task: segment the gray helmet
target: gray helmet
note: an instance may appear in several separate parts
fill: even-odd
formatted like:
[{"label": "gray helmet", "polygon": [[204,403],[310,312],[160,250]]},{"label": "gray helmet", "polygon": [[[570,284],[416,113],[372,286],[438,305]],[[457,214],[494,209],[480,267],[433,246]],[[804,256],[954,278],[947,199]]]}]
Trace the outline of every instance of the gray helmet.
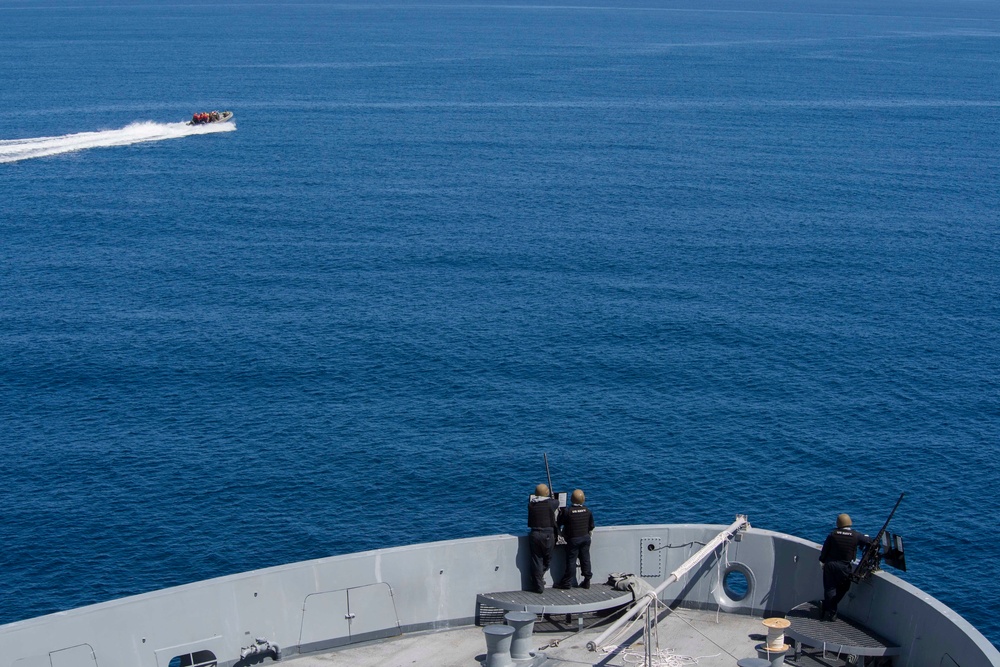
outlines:
[{"label": "gray helmet", "polygon": [[549,487],[546,484],[542,483],[537,485],[535,491],[535,496],[546,497],[550,495]]},{"label": "gray helmet", "polygon": [[850,516],[846,513],[838,514],[837,521],[837,528],[847,528],[852,526],[852,521]]},{"label": "gray helmet", "polygon": [[571,499],[572,502],[578,504],[583,504],[585,501],[585,494],[581,489],[577,489],[572,492]]}]

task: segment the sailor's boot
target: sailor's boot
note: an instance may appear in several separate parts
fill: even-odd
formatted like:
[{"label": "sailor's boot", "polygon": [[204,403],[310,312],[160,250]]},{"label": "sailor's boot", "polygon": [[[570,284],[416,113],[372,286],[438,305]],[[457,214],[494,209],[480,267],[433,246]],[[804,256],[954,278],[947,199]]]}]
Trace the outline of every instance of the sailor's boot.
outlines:
[{"label": "sailor's boot", "polygon": [[591,577],[585,577],[580,585],[580,588],[586,589],[590,589]]}]

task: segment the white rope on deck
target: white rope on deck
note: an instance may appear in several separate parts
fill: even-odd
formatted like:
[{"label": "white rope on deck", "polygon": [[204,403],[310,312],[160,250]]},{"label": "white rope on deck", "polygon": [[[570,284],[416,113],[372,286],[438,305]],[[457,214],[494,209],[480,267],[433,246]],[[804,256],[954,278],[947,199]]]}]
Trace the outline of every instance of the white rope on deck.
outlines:
[{"label": "white rope on deck", "polygon": [[717,657],[722,653],[706,656],[692,656],[674,653],[670,648],[657,651],[652,662],[647,664],[645,655],[637,652],[627,651],[622,654],[623,662],[628,665],[635,665],[638,667],[682,667],[692,665],[697,665],[701,659],[707,659]]},{"label": "white rope on deck", "polygon": [[655,601],[659,603],[659,595],[670,585],[680,580],[692,569],[703,561],[719,547],[727,543],[736,533],[750,526],[745,515],[738,515],[733,523],[711,540],[678,568],[663,582],[653,590],[638,598],[632,608],[622,617],[592,642],[588,642],[588,649],[594,651],[603,646],[611,636],[617,637],[622,627],[636,618]]},{"label": "white rope on deck", "polygon": [[658,595],[670,584],[677,581],[721,545],[723,549],[717,564],[716,587],[722,584],[721,563],[729,564],[728,554],[729,540],[740,530],[749,526],[745,516],[738,516],[735,522],[717,536],[677,569],[658,588],[646,591],[638,598],[634,607],[593,642],[588,642],[588,649],[610,653],[621,650],[620,642],[623,636],[630,635],[636,623],[644,621],[643,633],[645,649],[642,653],[635,651],[621,651],[623,662],[627,665],[639,667],[680,667],[698,664],[701,659],[719,657],[722,653],[703,656],[694,656],[678,654],[671,649],[660,649],[657,618],[667,607]]},{"label": "white rope on deck", "polygon": [[[660,612],[667,607],[657,599],[647,610],[647,622],[644,628],[644,643],[646,650],[642,652],[631,650],[620,652],[624,665],[639,667],[686,667],[698,664],[701,659],[718,657],[721,653],[703,656],[694,656],[677,653],[671,648],[660,648],[659,642],[657,618]],[[601,649],[607,653],[619,650],[620,646],[606,646]]]}]

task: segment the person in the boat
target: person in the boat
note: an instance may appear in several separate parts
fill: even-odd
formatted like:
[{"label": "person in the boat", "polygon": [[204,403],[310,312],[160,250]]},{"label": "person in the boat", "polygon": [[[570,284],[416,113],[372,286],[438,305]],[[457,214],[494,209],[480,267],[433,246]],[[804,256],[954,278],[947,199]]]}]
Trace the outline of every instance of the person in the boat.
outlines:
[{"label": "person in the boat", "polygon": [[529,496],[528,515],[528,526],[530,530],[528,539],[531,557],[532,591],[540,594],[544,592],[544,576],[550,565],[552,553],[556,542],[557,519],[556,514],[559,508],[559,502],[551,493],[547,485],[543,484],[537,484],[534,495]]},{"label": "person in the boat", "polygon": [[558,519],[558,524],[566,541],[566,567],[561,581],[556,584],[554,588],[569,589],[575,572],[578,558],[583,577],[580,587],[586,589],[590,588],[591,579],[593,575],[590,556],[591,534],[595,526],[593,515],[589,509],[584,506],[585,494],[581,489],[575,489],[571,495],[571,505],[561,510]]},{"label": "person in the boat", "polygon": [[854,561],[859,547],[867,547],[872,541],[870,537],[852,529],[852,520],[848,514],[839,514],[837,518],[837,527],[827,537],[823,545],[819,559],[823,568],[823,578],[824,598],[822,610],[822,619],[828,621],[835,621],[837,617],[838,605],[850,588]]}]

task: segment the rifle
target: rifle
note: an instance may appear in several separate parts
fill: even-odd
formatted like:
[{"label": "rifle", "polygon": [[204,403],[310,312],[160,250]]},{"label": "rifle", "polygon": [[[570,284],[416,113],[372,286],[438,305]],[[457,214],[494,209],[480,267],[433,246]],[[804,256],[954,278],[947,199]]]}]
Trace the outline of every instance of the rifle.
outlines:
[{"label": "rifle", "polygon": [[888,526],[905,494],[901,493],[889,516],[878,533],[866,549],[854,571],[851,574],[852,581],[857,582],[862,581],[871,575],[871,573],[878,569],[882,558],[880,551],[881,543]]},{"label": "rifle", "polygon": [[555,494],[552,484],[547,457],[547,453],[543,453],[543,455],[546,471],[548,486],[550,493],[550,497],[553,497]]},{"label": "rifle", "polygon": [[[556,494],[552,485],[551,476],[547,457],[547,453],[543,453],[543,455],[550,494],[550,498],[558,498],[558,494]],[[556,535],[556,544],[565,544],[565,539],[561,532],[557,520]],[[557,512],[561,512],[560,508]]]}]

